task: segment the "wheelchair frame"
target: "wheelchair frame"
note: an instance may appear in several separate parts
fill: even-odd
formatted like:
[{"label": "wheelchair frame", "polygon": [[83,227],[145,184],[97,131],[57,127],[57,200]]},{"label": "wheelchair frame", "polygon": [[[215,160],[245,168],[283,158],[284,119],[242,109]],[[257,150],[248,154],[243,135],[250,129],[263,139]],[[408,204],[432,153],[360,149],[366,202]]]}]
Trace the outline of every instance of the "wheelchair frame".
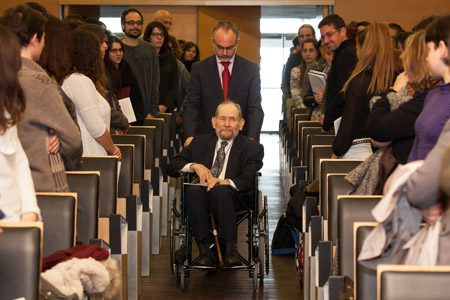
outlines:
[{"label": "wheelchair frame", "polygon": [[[264,273],[269,275],[269,240],[268,209],[267,196],[262,197],[262,193],[258,189],[258,179],[260,172],[255,178],[254,209],[240,211],[236,213],[237,221],[237,225],[241,224],[244,220],[248,219],[247,243],[248,249],[248,257],[246,258],[239,254],[239,258],[243,264],[242,266],[228,267],[222,267],[222,269],[229,269],[249,272],[249,277],[253,279],[253,290],[256,291],[258,277],[263,283],[264,277]],[[181,289],[184,291],[186,287],[186,279],[189,275],[190,271],[212,271],[216,269],[211,267],[194,266],[199,257],[192,258],[192,251],[193,237],[186,214],[183,200],[184,196],[184,190],[187,177],[183,174],[181,189],[181,201],[179,201],[176,193],[172,198],[169,229],[170,233],[170,266],[172,274],[175,274],[180,282]],[[217,247],[214,243],[213,247]]]}]

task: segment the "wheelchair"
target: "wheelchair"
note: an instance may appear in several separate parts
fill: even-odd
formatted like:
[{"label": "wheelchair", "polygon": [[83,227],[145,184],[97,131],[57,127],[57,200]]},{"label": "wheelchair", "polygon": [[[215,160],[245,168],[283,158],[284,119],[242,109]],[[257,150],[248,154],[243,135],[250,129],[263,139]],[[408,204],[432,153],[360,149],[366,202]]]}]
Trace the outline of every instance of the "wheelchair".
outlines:
[{"label": "wheelchair", "polygon": [[[268,210],[267,196],[263,197],[261,191],[258,190],[258,177],[262,175],[259,173],[255,176],[254,201],[254,205],[253,209],[236,212],[236,221],[238,225],[248,219],[247,241],[248,254],[246,258],[238,254],[243,266],[225,267],[221,269],[229,269],[249,272],[249,276],[253,281],[253,290],[256,291],[259,277],[261,283],[263,282],[265,274],[269,274],[269,245]],[[180,283],[181,289],[184,291],[186,287],[186,279],[189,275],[191,271],[212,271],[216,268],[199,266],[195,265],[199,257],[193,257],[192,247],[193,243],[193,235],[188,220],[183,201],[185,187],[184,183],[189,182],[188,174],[182,174],[181,192],[174,195],[171,202],[169,234],[170,234],[170,266],[172,274],[176,275]]]}]

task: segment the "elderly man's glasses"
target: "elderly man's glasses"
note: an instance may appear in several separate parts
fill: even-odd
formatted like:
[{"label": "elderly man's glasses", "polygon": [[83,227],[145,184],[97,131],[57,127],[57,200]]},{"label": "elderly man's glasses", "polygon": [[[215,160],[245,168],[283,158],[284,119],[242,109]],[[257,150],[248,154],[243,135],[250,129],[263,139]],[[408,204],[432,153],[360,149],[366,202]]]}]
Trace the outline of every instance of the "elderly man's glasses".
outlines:
[{"label": "elderly man's glasses", "polygon": [[135,25],[140,26],[142,25],[142,21],[135,21],[131,20],[127,22],[124,22],[130,26],[134,26]]},{"label": "elderly man's glasses", "polygon": [[226,51],[228,52],[232,52],[236,47],[236,45],[228,47],[225,47],[227,48],[218,45],[214,45],[216,49],[220,52],[222,52],[222,53]]}]

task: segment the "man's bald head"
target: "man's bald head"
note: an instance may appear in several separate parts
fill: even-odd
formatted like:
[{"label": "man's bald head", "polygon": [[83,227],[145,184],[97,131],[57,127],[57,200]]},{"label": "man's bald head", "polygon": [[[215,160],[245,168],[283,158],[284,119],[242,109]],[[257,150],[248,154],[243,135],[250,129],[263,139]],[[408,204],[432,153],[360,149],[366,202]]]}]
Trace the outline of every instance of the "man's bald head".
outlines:
[{"label": "man's bald head", "polygon": [[166,10],[160,10],[156,11],[153,17],[153,20],[161,22],[166,28],[169,31],[172,25],[172,15]]}]

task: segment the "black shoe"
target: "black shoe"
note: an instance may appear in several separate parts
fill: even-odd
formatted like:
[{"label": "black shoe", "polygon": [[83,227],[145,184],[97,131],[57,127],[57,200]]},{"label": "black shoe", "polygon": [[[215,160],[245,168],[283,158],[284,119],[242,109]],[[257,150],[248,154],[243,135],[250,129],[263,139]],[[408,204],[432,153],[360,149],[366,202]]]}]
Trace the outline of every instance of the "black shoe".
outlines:
[{"label": "black shoe", "polygon": [[237,244],[232,242],[226,242],[224,260],[224,266],[227,267],[241,266],[242,264],[241,259],[240,261],[239,254],[237,248]]},{"label": "black shoe", "polygon": [[209,245],[208,243],[202,243],[198,245],[198,246],[200,254],[198,259],[195,265],[198,266],[207,267],[211,267],[216,268],[216,262],[213,255]]}]

